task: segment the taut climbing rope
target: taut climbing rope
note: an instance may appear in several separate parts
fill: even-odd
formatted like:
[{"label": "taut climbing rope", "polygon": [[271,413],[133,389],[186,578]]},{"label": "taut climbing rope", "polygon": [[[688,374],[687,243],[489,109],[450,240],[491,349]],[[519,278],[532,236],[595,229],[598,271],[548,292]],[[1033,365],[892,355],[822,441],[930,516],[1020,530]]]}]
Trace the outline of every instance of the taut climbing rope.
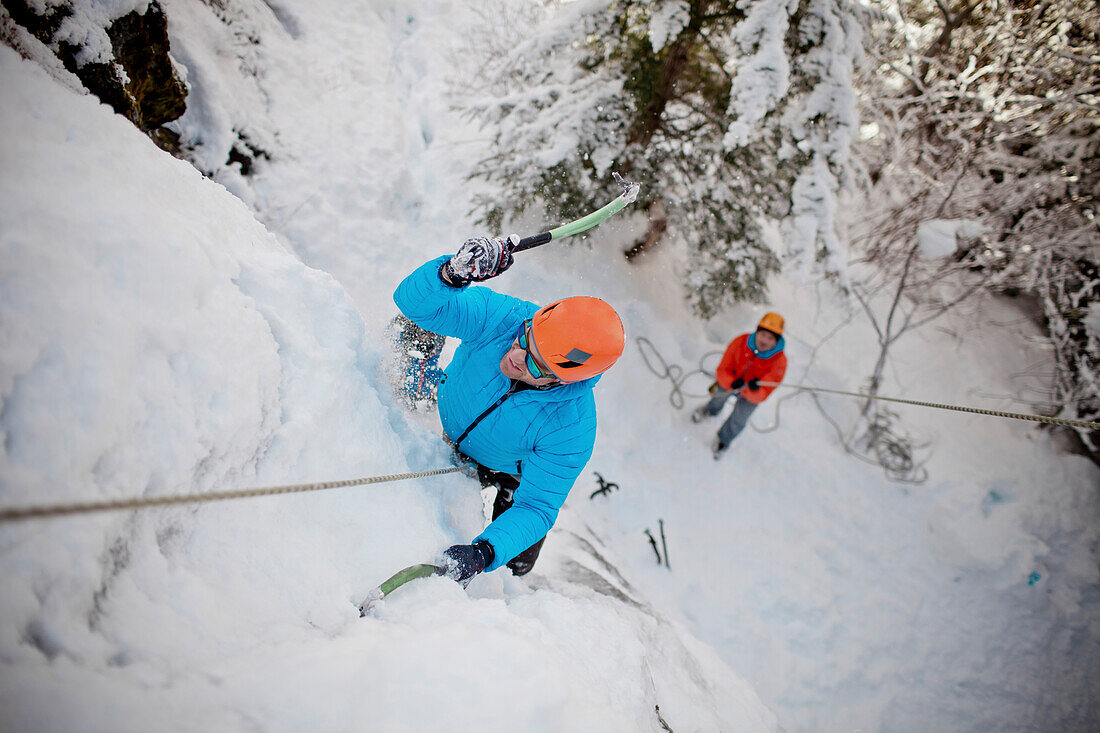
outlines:
[{"label": "taut climbing rope", "polygon": [[459,471],[458,466],[449,468],[316,483],[278,486],[183,495],[156,496],[104,501],[18,507],[0,509],[0,522],[115,510],[134,509],[158,506],[304,492],[389,482],[440,475]]},{"label": "taut climbing rope", "polygon": [[[1094,430],[1100,430],[1100,422],[1093,422],[954,405],[945,403],[936,403],[823,388],[805,385],[769,382],[760,381],[760,385],[790,388],[805,391],[827,393],[884,401],[1023,420]],[[685,374],[679,365],[667,363],[649,340],[639,336],[636,340],[643,359],[650,371],[660,378],[666,378],[672,381],[673,387],[669,401],[678,409],[683,406],[685,394],[682,390],[682,385],[686,378],[696,373],[702,373],[713,377],[713,373],[703,368],[701,359],[699,368]],[[655,368],[646,353],[647,347],[662,366],[660,370]],[[709,398],[709,395],[699,395],[687,394],[688,397]],[[708,352],[702,359],[707,357],[716,352]]]},{"label": "taut climbing rope", "polygon": [[761,386],[785,387],[802,390],[852,396],[861,398],[892,402],[979,414],[1032,421],[1095,430],[1100,430],[1100,422],[1093,422],[995,410],[913,400],[908,399],[829,389],[804,385],[767,382],[760,381]]}]

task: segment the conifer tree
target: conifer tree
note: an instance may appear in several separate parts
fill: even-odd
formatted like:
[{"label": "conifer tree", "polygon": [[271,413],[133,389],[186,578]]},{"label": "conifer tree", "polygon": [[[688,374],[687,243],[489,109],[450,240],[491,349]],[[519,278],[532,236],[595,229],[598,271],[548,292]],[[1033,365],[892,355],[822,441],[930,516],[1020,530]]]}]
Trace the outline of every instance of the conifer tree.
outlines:
[{"label": "conifer tree", "polygon": [[[537,202],[551,220],[569,220],[603,204],[610,170],[644,183],[639,203],[648,215],[648,230],[626,254],[630,259],[670,238],[687,247],[687,296],[698,313],[707,318],[734,301],[764,299],[767,279],[786,255],[799,270],[843,276],[843,256],[835,231],[836,198],[848,175],[848,148],[855,122],[852,68],[861,56],[862,29],[855,9],[843,0],[579,0],[529,17],[524,39],[490,58],[479,86],[465,95],[464,104],[493,134],[492,154],[473,173],[498,187],[478,203],[491,226]],[[779,252],[765,240],[765,221],[783,222],[783,244]]]}]

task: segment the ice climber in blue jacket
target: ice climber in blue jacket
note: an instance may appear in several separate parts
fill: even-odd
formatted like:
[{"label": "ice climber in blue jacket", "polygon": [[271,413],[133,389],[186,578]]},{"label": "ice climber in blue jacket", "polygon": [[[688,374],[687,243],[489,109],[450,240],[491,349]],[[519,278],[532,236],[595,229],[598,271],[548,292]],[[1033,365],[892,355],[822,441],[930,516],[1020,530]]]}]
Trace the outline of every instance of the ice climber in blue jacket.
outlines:
[{"label": "ice climber in blue jacket", "polygon": [[543,307],[481,287],[470,287],[471,281],[483,281],[503,273],[512,263],[515,239],[480,237],[467,240],[455,255],[431,260],[412,272],[396,289],[393,299],[404,315],[426,330],[462,340],[441,380],[437,392],[439,414],[446,437],[460,457],[475,464],[482,484],[497,487],[492,522],[469,545],[452,545],[442,554],[446,575],[464,584],[477,573],[507,565],[516,576],[529,573],[570,489],[592,455],[596,429],[593,389],[601,374],[615,363],[624,349],[624,329],[612,306],[595,297],[568,297]]}]

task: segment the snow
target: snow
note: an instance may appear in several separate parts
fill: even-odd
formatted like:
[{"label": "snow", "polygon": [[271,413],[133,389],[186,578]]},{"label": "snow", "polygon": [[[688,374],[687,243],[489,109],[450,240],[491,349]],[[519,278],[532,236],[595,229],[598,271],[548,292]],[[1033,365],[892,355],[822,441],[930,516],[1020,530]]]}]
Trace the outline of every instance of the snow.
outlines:
[{"label": "snow", "polygon": [[917,234],[919,251],[925,257],[931,259],[945,257],[955,253],[958,247],[957,237],[972,238],[982,235],[988,228],[979,222],[968,220],[953,220],[935,219],[923,222],[918,227]]},{"label": "snow", "polygon": [[1094,302],[1089,305],[1085,320],[1086,328],[1089,333],[1091,338],[1100,339],[1100,303]]},{"label": "snow", "polygon": [[[851,176],[850,146],[859,126],[852,70],[863,60],[862,29],[850,4],[827,0],[813,0],[803,6],[789,0],[762,0],[741,4],[747,16],[734,33],[742,55],[731,62],[733,78],[728,111],[733,120],[722,141],[727,150],[748,146],[768,136],[769,118],[779,114],[782,130],[792,138],[781,141],[779,159],[793,159],[796,147],[807,158],[798,171],[792,190],[790,213],[784,222],[785,256],[799,282],[825,273],[846,288],[848,252],[836,235],[838,192]],[[786,43],[796,27],[800,50],[789,58]]]},{"label": "snow", "polygon": [[790,82],[789,60],[783,46],[783,37],[789,28],[790,16],[798,7],[792,0],[766,0],[749,4],[746,20],[738,26],[737,39],[746,58],[738,62],[731,91],[730,113],[737,118],[725,136],[724,143],[727,148],[746,145],[751,138],[756,124],[769,112],[786,92]]},{"label": "snow", "polygon": [[[661,730],[657,709],[672,730],[1085,730],[1100,721],[1099,472],[1085,459],[1055,452],[1048,434],[1029,423],[904,406],[896,410],[927,448],[928,482],[903,486],[844,453],[812,398],[782,389],[761,407],[722,463],[709,457],[715,421],[695,425],[664,398],[671,386],[648,369],[634,338],[647,336],[666,360],[690,369],[773,308],[786,316],[790,382],[857,390],[876,357],[874,333],[821,286],[778,279],[768,306],[742,306],[705,325],[690,318],[659,251],[638,267],[623,263],[613,221],[589,233],[590,246],[533,249],[490,286],[543,303],[570,294],[595,294],[617,305],[630,337],[624,358],[599,384],[597,446],[532,574],[520,580],[502,572],[477,577],[467,592],[441,578],[403,587],[361,620],[355,604],[391,572],[473,537],[484,526],[483,497],[463,475],[302,494],[0,525],[0,728],[15,730]],[[73,91],[4,46],[0,49],[0,506],[198,492],[424,470],[451,465],[434,415],[405,413],[387,386],[385,328],[395,313],[390,294],[403,274],[472,234],[466,178],[480,135],[452,115],[445,94],[455,75],[470,74],[448,44],[479,18],[466,2],[238,3],[218,14],[200,3],[164,1],[175,59],[188,70],[189,110],[179,126],[207,177],[164,153],[109,108]],[[987,299],[895,345],[882,394],[1011,410],[1022,372],[1049,367],[1049,356],[1032,325],[995,328],[1018,317],[1009,304]],[[224,162],[240,133],[269,154],[248,178]],[[664,522],[671,568],[657,565],[644,533]],[[821,396],[834,420],[859,409],[850,399]],[[592,500],[595,470],[621,490]],[[709,380],[696,373],[682,386],[700,395]]]},{"label": "snow", "polygon": [[[93,3],[72,3],[69,7],[53,37],[53,44],[67,42],[81,49],[76,55],[76,62],[80,66],[90,63],[106,63],[114,59],[111,42],[105,29],[115,20],[131,12],[144,14],[149,4],[149,0],[100,0]],[[47,0],[46,6],[64,6],[56,0]]]},{"label": "snow", "polygon": [[[789,277],[805,282],[811,275],[812,267],[822,259],[820,252],[826,253],[830,272],[843,272],[846,268],[838,267],[846,258],[842,256],[845,252],[836,234],[836,222],[838,181],[820,154],[815,154],[796,178],[791,195],[792,206],[790,214],[783,227],[786,250],[793,263],[788,269]],[[808,256],[820,241],[821,247],[816,256]]]},{"label": "snow", "polygon": [[690,8],[686,2],[679,0],[675,2],[669,2],[659,5],[653,12],[653,16],[649,25],[649,40],[654,54],[659,53],[667,44],[669,40],[675,38],[686,26],[690,19]]}]

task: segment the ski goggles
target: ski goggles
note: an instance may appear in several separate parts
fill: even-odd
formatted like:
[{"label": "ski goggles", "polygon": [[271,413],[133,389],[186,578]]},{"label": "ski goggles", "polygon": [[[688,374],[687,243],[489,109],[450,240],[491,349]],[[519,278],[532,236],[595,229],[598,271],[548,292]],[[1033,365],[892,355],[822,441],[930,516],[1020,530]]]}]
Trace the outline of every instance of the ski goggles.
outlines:
[{"label": "ski goggles", "polygon": [[532,377],[537,378],[549,377],[554,378],[554,375],[549,373],[538,365],[533,356],[529,347],[529,339],[528,335],[532,322],[531,320],[526,320],[521,328],[517,339],[521,348],[525,350],[525,354],[526,366]]}]

